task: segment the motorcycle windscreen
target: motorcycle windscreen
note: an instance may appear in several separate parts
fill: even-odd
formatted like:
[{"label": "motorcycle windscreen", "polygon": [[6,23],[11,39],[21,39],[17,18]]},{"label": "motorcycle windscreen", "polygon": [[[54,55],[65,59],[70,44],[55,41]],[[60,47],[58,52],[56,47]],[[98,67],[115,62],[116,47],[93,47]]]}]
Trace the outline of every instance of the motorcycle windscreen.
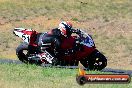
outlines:
[{"label": "motorcycle windscreen", "polygon": [[89,35],[87,35],[87,37],[82,39],[81,45],[82,44],[88,47],[95,47],[94,41],[93,40],[91,36]]}]

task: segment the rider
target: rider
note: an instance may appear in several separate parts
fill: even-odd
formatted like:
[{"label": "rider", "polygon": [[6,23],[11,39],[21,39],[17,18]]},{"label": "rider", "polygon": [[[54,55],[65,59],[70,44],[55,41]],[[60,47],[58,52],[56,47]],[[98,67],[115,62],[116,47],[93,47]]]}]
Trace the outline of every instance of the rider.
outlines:
[{"label": "rider", "polygon": [[[61,46],[63,40],[65,39],[69,39],[71,36],[71,35],[73,32],[77,34],[80,34],[80,31],[78,30],[76,30],[72,28],[72,24],[68,21],[62,21],[59,25],[59,27],[51,30],[50,32],[46,33],[39,34],[36,36],[38,36],[36,40],[37,40],[36,42],[39,48],[36,48],[36,50],[34,46],[34,50],[38,51],[38,50],[39,49],[39,51],[41,51],[45,50],[45,49],[49,50],[52,55],[52,56],[57,57],[58,57],[61,52],[61,55],[65,53],[66,52],[68,51],[66,50],[67,51],[62,51]],[[78,50],[78,47],[74,47],[68,52],[72,52],[72,53],[77,50]],[[32,45],[29,46],[29,51],[34,51],[31,49],[33,49]],[[36,56],[40,56],[38,53]]]}]

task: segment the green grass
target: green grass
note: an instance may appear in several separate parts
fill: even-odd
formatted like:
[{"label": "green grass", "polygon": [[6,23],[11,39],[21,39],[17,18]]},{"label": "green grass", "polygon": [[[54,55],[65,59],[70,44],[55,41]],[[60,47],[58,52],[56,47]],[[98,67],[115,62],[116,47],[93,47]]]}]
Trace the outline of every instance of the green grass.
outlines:
[{"label": "green grass", "polygon": [[[123,88],[125,87],[130,88],[132,87],[132,83],[128,84],[86,84],[83,86],[78,85],[76,82],[76,75],[78,72],[78,70],[76,69],[70,69],[52,68],[44,68],[37,66],[33,65],[29,65],[19,64],[21,65],[13,64],[0,64],[0,69],[1,67],[0,74],[0,88],[89,88],[87,87],[94,88],[114,88],[118,87],[119,88]],[[88,74],[94,73],[92,74],[105,74],[104,72],[94,71],[87,71]],[[109,74],[108,72],[107,74]]]}]

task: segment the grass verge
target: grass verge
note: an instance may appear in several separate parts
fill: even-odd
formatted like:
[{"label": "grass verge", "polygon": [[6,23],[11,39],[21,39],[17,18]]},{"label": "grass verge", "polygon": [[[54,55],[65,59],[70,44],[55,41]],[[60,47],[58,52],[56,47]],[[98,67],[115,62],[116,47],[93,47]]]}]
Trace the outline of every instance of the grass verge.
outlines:
[{"label": "grass verge", "polygon": [[[1,67],[0,74],[0,88],[89,88],[87,87],[94,88],[118,88],[130,88],[132,87],[132,83],[128,84],[86,84],[83,86],[78,85],[76,82],[76,78],[75,78],[78,71],[77,69],[70,69],[52,68],[43,68],[35,65],[31,65],[19,64],[21,65],[13,64],[0,64],[0,69]],[[100,74],[105,74],[104,72],[94,71],[87,71],[87,73]],[[108,72],[107,74],[109,74]]]}]

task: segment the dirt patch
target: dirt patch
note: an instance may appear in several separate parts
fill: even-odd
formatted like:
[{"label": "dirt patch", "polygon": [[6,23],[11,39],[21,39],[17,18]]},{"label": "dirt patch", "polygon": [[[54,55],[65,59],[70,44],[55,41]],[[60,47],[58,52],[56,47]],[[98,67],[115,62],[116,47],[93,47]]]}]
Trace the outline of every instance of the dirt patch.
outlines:
[{"label": "dirt patch", "polygon": [[0,0],[0,3],[5,2],[10,0]]}]

